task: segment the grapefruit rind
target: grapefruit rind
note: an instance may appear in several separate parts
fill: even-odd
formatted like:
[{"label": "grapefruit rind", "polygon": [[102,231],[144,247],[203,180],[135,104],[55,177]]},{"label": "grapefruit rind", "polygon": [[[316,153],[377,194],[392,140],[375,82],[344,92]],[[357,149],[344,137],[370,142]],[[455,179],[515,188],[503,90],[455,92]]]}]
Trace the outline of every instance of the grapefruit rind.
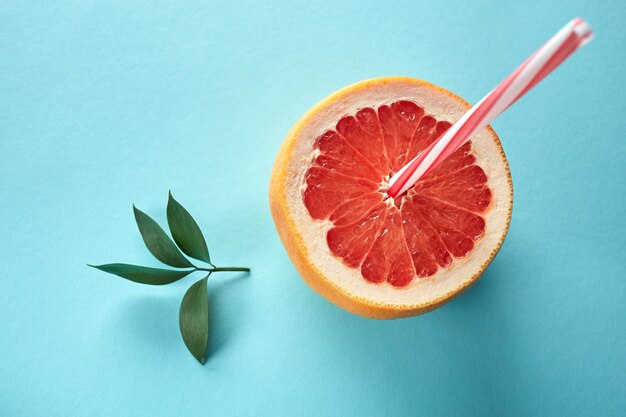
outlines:
[{"label": "grapefruit rind", "polygon": [[280,237],[292,262],[309,286],[336,305],[361,316],[379,319],[390,319],[421,314],[438,307],[467,288],[480,276],[499,250],[508,230],[512,212],[513,190],[509,167],[499,139],[491,127],[484,128],[472,137],[472,150],[479,166],[487,173],[489,187],[493,192],[492,204],[483,215],[487,224],[484,235],[466,258],[456,260],[448,267],[427,278],[415,279],[406,287],[396,288],[386,283],[374,284],[363,279],[358,269],[349,268],[331,253],[326,242],[326,233],[333,226],[329,220],[314,220],[307,211],[302,196],[305,187],[304,176],[312,161],[320,153],[314,149],[313,141],[325,131],[333,128],[342,116],[355,113],[361,108],[388,104],[398,100],[409,100],[417,103],[439,121],[455,122],[470,106],[466,101],[446,90],[427,82],[407,77],[386,77],[363,81],[341,89],[320,102],[305,114],[291,129],[279,151],[270,180],[270,209]]}]

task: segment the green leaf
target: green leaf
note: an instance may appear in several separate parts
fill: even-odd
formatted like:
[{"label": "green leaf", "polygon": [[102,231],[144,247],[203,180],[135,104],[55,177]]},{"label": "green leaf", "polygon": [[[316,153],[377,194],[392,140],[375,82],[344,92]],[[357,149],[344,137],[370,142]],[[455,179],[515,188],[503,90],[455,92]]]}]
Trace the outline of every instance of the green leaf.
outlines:
[{"label": "green leaf", "polygon": [[115,263],[114,264],[96,265],[87,265],[105,272],[113,274],[138,283],[153,285],[162,285],[174,282],[195,271],[191,270],[183,271],[160,269],[127,264]]},{"label": "green leaf", "polygon": [[187,291],[180,305],[179,322],[180,330],[188,350],[203,366],[206,361],[205,355],[209,340],[209,297],[207,293],[207,276],[194,284]]},{"label": "green leaf", "polygon": [[181,303],[179,318],[179,324],[182,336],[186,346],[195,358],[203,365],[206,361],[206,352],[208,344],[208,311],[207,276],[193,284],[186,292]]},{"label": "green leaf", "polygon": [[184,268],[194,266],[182,254],[178,249],[174,243],[157,223],[150,217],[138,209],[133,205],[134,214],[139,229],[145,244],[150,252],[160,261],[170,266]]},{"label": "green leaf", "polygon": [[178,247],[186,254],[191,257],[211,264],[210,256],[205,239],[197,223],[186,209],[175,200],[170,191],[169,195],[167,209],[167,219],[171,233]]}]

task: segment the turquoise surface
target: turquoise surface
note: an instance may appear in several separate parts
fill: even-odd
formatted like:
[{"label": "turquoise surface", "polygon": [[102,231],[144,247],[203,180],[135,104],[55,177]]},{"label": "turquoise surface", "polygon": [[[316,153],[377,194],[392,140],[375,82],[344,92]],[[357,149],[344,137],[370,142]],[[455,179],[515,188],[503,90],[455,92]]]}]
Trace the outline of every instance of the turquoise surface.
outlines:
[{"label": "turquoise surface", "polygon": [[[0,4],[0,213],[2,268],[0,288],[0,416],[459,416],[620,415],[626,408],[626,252],[625,75],[624,3],[584,1],[469,2],[293,1],[285,2],[117,1],[9,2]],[[566,22],[577,15],[589,20],[598,37],[493,124],[507,151],[515,185],[515,205],[509,236],[497,257],[478,284],[443,308],[420,317],[384,323],[353,316],[314,294],[297,275],[276,234],[268,209],[267,188],[274,157],[288,129],[313,104],[342,86],[364,79],[388,75],[410,75],[442,85],[474,103]],[[132,215],[132,202],[163,224],[168,189],[195,215],[205,233],[216,264],[252,266],[252,275],[215,274],[210,281],[212,355],[204,368],[186,351],[178,330],[178,304],[193,278],[164,288],[138,285],[86,267],[86,263],[127,262],[158,266],[143,246]]]}]

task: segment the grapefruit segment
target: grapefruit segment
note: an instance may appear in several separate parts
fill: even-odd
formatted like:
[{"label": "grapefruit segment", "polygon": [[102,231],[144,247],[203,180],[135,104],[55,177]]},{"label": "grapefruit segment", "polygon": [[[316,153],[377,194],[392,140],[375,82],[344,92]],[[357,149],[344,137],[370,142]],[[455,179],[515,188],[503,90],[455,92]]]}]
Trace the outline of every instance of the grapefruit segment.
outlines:
[{"label": "grapefruit segment", "polygon": [[420,123],[425,113],[424,109],[412,101],[403,100],[392,104],[391,108],[393,112],[396,123],[396,144],[399,145],[399,154],[396,155],[399,166],[394,166],[395,171],[399,170],[409,160],[414,156],[409,153],[411,144],[414,134]]},{"label": "grapefruit segment", "polygon": [[327,234],[327,243],[332,253],[341,259],[349,267],[356,268],[360,266],[361,262],[371,247],[376,235],[384,222],[386,214],[386,206],[381,203],[376,206],[364,216],[353,223],[348,225],[335,227],[331,228]]},{"label": "grapefruit segment", "polygon": [[370,193],[378,188],[376,184],[370,181],[345,175],[335,171],[317,166],[313,166],[307,171],[305,180],[307,187],[303,195],[304,201],[312,217],[319,220],[326,219],[340,205],[347,199]]},{"label": "grapefruit segment", "polygon": [[386,154],[382,133],[378,119],[374,110],[370,108],[360,110],[356,113],[356,117],[350,116],[344,116],[337,122],[336,127],[338,133],[346,139],[348,143],[356,149],[381,172],[386,172],[389,168],[389,163]]},{"label": "grapefruit segment", "polygon": [[452,125],[450,122],[446,121],[438,121],[435,131],[435,139],[437,138],[447,131]]},{"label": "grapefruit segment", "polygon": [[477,185],[461,191],[452,189],[443,189],[436,193],[432,190],[426,194],[435,195],[440,199],[455,205],[477,213],[485,213],[491,204],[492,198],[492,190],[486,185]]},{"label": "grapefruit segment", "polygon": [[434,275],[437,271],[439,266],[446,267],[452,262],[452,258],[446,247],[439,237],[437,231],[427,222],[414,204],[411,199],[406,199],[403,204],[401,209],[403,220],[404,233],[409,251],[412,257],[418,278],[422,278]]},{"label": "grapefruit segment", "polygon": [[412,201],[419,209],[427,221],[437,232],[451,254],[458,258],[464,257],[472,250],[474,245],[473,241],[481,237],[484,231],[485,223],[482,217],[476,214],[439,201],[435,199],[425,197],[418,194],[412,197]]},{"label": "grapefruit segment", "polygon": [[408,154],[413,135],[424,113],[423,109],[415,103],[406,100],[402,100],[391,104],[390,106],[386,105],[378,107],[378,117],[382,129],[388,160],[389,158],[391,171],[395,173],[403,166]]},{"label": "grapefruit segment", "polygon": [[365,178],[378,183],[382,178],[379,171],[371,165],[365,157],[364,157],[340,135],[334,131],[327,131],[316,140],[315,145],[320,151],[321,155],[316,158],[315,164],[350,176]]},{"label": "grapefruit segment", "polygon": [[429,146],[436,138],[435,134],[437,122],[435,118],[429,115],[425,115],[420,121],[412,136],[407,155],[403,165],[407,163],[421,151]]},{"label": "grapefruit segment", "polygon": [[378,232],[376,239],[361,267],[361,271],[364,278],[375,283],[380,283],[385,281],[394,286],[401,287],[406,285],[415,277],[415,272],[404,238],[402,227],[402,219],[398,211],[393,208],[389,208],[383,226]]},{"label": "grapefruit segment", "polygon": [[330,217],[331,222],[336,226],[340,226],[353,223],[355,219],[359,219],[375,206],[383,201],[383,197],[381,193],[376,192],[351,199],[342,204],[333,211]]},{"label": "grapefruit segment", "polygon": [[444,174],[430,178],[425,177],[424,181],[417,183],[410,194],[413,195],[419,194],[436,198],[477,213],[482,213],[488,208],[491,203],[491,193],[487,185],[487,177],[484,171],[478,165],[471,165],[448,174]]},{"label": "grapefruit segment", "polygon": [[431,179],[453,173],[461,169],[474,164],[476,162],[476,158],[471,151],[471,142],[467,142],[439,165],[421,179],[420,182],[427,182]]}]

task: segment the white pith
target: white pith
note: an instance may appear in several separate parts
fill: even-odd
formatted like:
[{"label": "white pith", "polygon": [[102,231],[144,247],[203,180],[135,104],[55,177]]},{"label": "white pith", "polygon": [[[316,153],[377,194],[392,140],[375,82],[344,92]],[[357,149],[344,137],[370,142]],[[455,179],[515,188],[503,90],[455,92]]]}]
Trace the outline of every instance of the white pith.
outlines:
[{"label": "white pith", "polygon": [[497,249],[505,234],[512,201],[512,190],[509,180],[507,165],[496,138],[488,129],[484,129],[472,137],[472,151],[477,159],[477,163],[487,173],[488,185],[492,191],[492,202],[487,212],[482,214],[486,222],[485,233],[468,256],[453,261],[452,265],[427,278],[416,278],[407,286],[398,289],[386,283],[374,284],[365,280],[358,269],[346,267],[340,259],[331,253],[326,241],[326,233],[332,226],[331,221],[320,221],[312,219],[303,203],[302,193],[306,186],[304,176],[312,161],[319,151],[313,148],[314,140],[327,129],[334,129],[337,122],[343,115],[353,115],[363,107],[375,107],[404,99],[414,101],[439,121],[455,122],[468,108],[453,98],[425,85],[398,80],[372,85],[366,89],[357,90],[346,94],[338,93],[338,99],[311,114],[295,139],[287,168],[286,195],[289,210],[308,255],[323,276],[352,297],[378,304],[407,307],[427,304],[447,295],[470,282]]}]

